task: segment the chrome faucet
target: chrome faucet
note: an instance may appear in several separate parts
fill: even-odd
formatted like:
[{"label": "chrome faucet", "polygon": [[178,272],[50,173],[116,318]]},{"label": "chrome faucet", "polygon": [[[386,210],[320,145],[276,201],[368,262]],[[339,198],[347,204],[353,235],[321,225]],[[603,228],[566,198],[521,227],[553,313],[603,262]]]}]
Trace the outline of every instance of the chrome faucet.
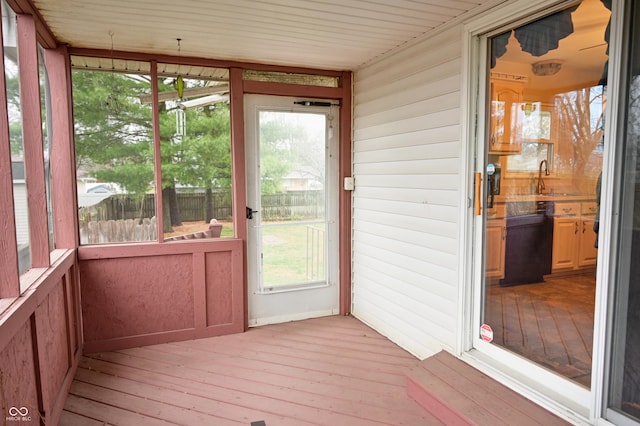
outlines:
[{"label": "chrome faucet", "polygon": [[547,165],[547,161],[546,159],[541,161],[539,167],[539,171],[537,185],[537,194],[542,194],[544,189],[545,189],[545,185],[542,177],[543,165],[544,167],[545,176],[549,176],[549,171]]}]

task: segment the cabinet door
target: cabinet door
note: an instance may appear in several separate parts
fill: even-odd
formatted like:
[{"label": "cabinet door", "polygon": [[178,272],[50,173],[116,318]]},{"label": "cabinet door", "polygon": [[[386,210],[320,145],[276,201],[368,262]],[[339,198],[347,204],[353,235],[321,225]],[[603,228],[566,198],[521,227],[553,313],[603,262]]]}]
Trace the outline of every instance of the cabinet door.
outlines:
[{"label": "cabinet door", "polygon": [[519,130],[520,127],[518,123],[520,115],[519,110],[522,99],[522,86],[513,83],[493,82],[491,85],[492,89],[491,110],[491,132],[489,140],[489,153],[516,153],[521,151],[521,136]]},{"label": "cabinet door", "polygon": [[595,247],[595,243],[597,236],[593,229],[595,218],[582,218],[581,222],[580,237],[580,241],[578,263],[579,267],[595,265],[597,258],[597,250]]},{"label": "cabinet door", "polygon": [[506,226],[503,220],[497,221],[488,221],[486,232],[486,251],[485,276],[492,278],[504,278],[505,241]]},{"label": "cabinet door", "polygon": [[574,269],[577,265],[577,261],[579,233],[579,219],[573,217],[569,218],[554,218],[552,260],[552,270],[569,268]]}]

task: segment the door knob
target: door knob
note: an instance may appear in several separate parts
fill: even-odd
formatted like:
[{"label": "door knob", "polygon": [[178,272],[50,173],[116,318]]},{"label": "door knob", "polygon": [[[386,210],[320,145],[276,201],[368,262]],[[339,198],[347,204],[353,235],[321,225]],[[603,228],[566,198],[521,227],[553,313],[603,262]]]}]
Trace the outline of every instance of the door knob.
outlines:
[{"label": "door knob", "polygon": [[250,207],[246,207],[246,218],[249,219],[253,219],[253,214],[259,212],[256,210],[254,210]]}]

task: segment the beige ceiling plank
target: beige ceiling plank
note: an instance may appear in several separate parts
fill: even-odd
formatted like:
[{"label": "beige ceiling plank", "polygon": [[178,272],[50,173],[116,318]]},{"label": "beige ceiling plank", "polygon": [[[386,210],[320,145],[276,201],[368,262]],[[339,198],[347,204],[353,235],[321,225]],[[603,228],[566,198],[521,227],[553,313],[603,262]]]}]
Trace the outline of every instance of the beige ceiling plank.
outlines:
[{"label": "beige ceiling plank", "polygon": [[382,25],[393,24],[421,26],[423,22],[428,17],[416,16],[416,13],[410,14],[402,14],[398,13],[401,9],[393,7],[384,12],[375,9],[377,8],[356,6],[362,4],[354,2],[325,2],[321,0],[302,2],[292,8],[287,5],[291,4],[289,0],[267,0],[268,4],[287,7],[301,13],[303,11],[314,16],[319,16],[324,17],[328,14],[334,14],[337,16],[342,16],[350,22],[368,22],[366,21],[378,22]]},{"label": "beige ceiling plank", "polygon": [[[181,38],[181,56],[195,58],[211,58],[212,63],[255,63],[335,70],[355,69],[380,57],[464,15],[467,11],[493,0],[393,0],[308,0],[301,2],[286,0],[183,0],[179,2],[164,0],[9,0],[14,1],[33,1],[55,36],[75,48],[128,51],[142,54],[177,56],[177,37]],[[113,48],[111,40],[109,32],[113,32]]]},{"label": "beige ceiling plank", "polygon": [[[410,16],[414,18],[424,19],[428,19],[433,11],[432,5],[418,2],[411,0],[394,0],[392,3],[387,0],[350,0],[346,3],[340,0],[314,0],[329,5],[343,5],[347,4],[351,7],[361,9],[374,10],[378,12],[387,13],[400,16]],[[460,13],[451,8],[449,15],[454,15]]]},{"label": "beige ceiling plank", "polygon": [[[325,55],[331,55],[335,50],[335,44],[327,44],[320,41],[304,40],[298,40],[287,37],[277,37],[264,34],[248,34],[238,43],[234,37],[226,35],[218,35],[202,40],[201,36],[196,38],[199,42],[193,45],[189,43],[189,36],[183,34],[182,55],[190,57],[191,51],[201,51],[213,45],[222,45],[215,50],[221,53],[237,55],[238,51],[248,50],[252,51],[260,51],[276,49],[287,49],[286,54],[291,55],[303,54],[310,49],[318,50]],[[341,50],[350,55],[360,55],[370,53],[372,48],[364,44],[353,44],[345,43],[341,46]],[[119,50],[140,50],[140,45],[136,44],[128,44],[119,40],[114,46]],[[383,47],[390,48],[396,46],[392,43],[387,44],[378,44],[377,48]],[[172,46],[167,49],[177,56],[177,49]],[[78,47],[91,47],[89,46],[79,46],[72,42],[71,44]],[[108,50],[108,46],[99,46]],[[78,39],[82,33],[78,33]],[[207,56],[212,57],[211,52]],[[133,37],[134,43],[137,38]]]},{"label": "beige ceiling plank", "polygon": [[[138,0],[134,3],[115,0],[107,2],[83,2],[78,9],[71,7],[76,2],[68,0],[62,0],[60,4],[56,4],[55,8],[47,9],[47,15],[52,16],[56,15],[70,18],[70,22],[84,20],[92,21],[108,15],[110,22],[114,23],[131,16],[142,17],[146,20],[165,18],[164,24],[172,22],[183,22],[182,19],[187,19],[189,23],[200,20],[210,25],[212,20],[217,23],[221,11],[228,10],[245,22],[251,22],[253,16],[271,17],[273,25],[281,26],[286,22],[303,26],[309,24],[316,25],[320,28],[340,28],[344,30],[359,26],[369,27],[373,31],[383,32],[395,30],[397,35],[404,34],[404,27],[400,25],[380,25],[380,21],[373,21],[360,18],[352,19],[327,12],[320,16],[316,16],[312,13],[294,13],[298,8],[275,6],[267,7],[252,0],[219,0],[215,2],[199,2],[187,1],[179,3]],[[123,7],[127,9],[127,15],[122,14]],[[191,11],[195,9],[199,10],[195,16]],[[190,2],[194,4],[193,8],[189,7]]]},{"label": "beige ceiling plank", "polygon": [[[184,33],[180,32],[180,24],[164,25],[160,31],[156,22],[149,22],[145,25],[138,23],[149,21],[135,15],[119,22],[117,27],[112,24],[117,15],[103,14],[91,21],[83,20],[85,26],[73,25],[67,21],[59,21],[51,20],[53,28],[62,31],[66,28],[76,28],[90,31],[93,36],[102,34],[97,47],[108,48],[110,43],[109,31],[114,32],[114,43],[117,48],[121,38],[128,36],[119,29],[122,28],[126,31],[144,32],[167,33],[164,45],[169,48],[175,48],[175,34],[180,34],[184,41],[183,46],[187,49],[187,38]],[[396,45],[404,40],[404,38],[394,37],[380,38],[379,31],[364,32],[362,30],[357,38],[336,32],[329,32],[318,29],[309,30],[304,28],[295,33],[289,32],[289,27],[284,27],[280,24],[276,29],[265,26],[259,34],[267,34],[279,31],[282,37],[290,36],[295,40],[300,41],[307,38],[325,44],[330,44],[334,42],[343,43],[347,42],[351,45],[357,46],[370,45],[372,38],[380,40],[379,46],[386,44]],[[239,38],[247,34],[240,25],[226,24],[213,24],[216,32],[227,29],[224,33],[236,33]],[[206,33],[199,29],[197,23],[193,23],[191,29],[197,39],[202,39]],[[82,39],[88,47],[91,36],[82,35]],[[249,26],[251,33],[256,32],[255,26]],[[207,26],[211,26],[212,22],[207,22]],[[100,31],[100,24],[103,24],[102,31]],[[65,41],[78,44],[71,40]]]}]

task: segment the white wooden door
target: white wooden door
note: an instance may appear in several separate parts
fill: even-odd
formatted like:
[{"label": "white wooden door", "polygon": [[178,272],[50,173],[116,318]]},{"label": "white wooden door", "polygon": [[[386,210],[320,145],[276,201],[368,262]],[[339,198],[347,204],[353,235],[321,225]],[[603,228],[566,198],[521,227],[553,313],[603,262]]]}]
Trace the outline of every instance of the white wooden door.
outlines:
[{"label": "white wooden door", "polygon": [[246,95],[245,100],[246,155],[247,162],[248,290],[249,325],[254,326],[338,314],[339,310],[338,232],[338,139],[339,107],[327,101],[307,100],[285,97]]}]

